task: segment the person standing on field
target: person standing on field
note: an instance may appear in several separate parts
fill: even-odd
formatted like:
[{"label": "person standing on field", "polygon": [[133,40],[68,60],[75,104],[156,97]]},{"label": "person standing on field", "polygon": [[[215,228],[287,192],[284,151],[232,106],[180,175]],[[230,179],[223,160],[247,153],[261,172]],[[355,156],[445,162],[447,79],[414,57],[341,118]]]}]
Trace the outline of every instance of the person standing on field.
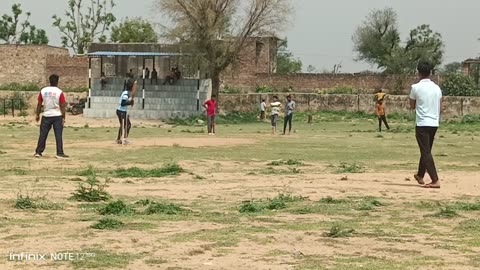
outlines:
[{"label": "person standing on field", "polygon": [[273,96],[273,101],[274,102],[270,103],[271,109],[271,120],[272,130],[272,134],[273,136],[276,132],[277,123],[279,114],[280,112],[280,107],[283,105],[278,101],[278,97],[277,96]]},{"label": "person standing on field", "polygon": [[38,95],[38,102],[36,112],[36,122],[39,122],[43,103],[44,110],[40,125],[40,133],[36,150],[34,156],[37,158],[41,158],[46,146],[46,140],[51,129],[53,126],[56,142],[56,159],[65,159],[70,157],[64,153],[63,144],[63,131],[66,113],[66,101],[65,96],[62,90],[58,88],[59,76],[54,74],[49,77],[50,86],[43,88]]},{"label": "person standing on field", "polygon": [[117,137],[117,144],[129,144],[130,142],[128,139],[130,131],[132,124],[131,126],[130,118],[128,114],[128,106],[134,106],[134,97],[136,90],[137,85],[137,81],[132,80],[134,79],[130,79],[125,82],[125,88],[120,97],[119,102],[119,106],[116,111],[116,114],[118,118],[120,125]]},{"label": "person standing on field", "polygon": [[207,121],[208,135],[214,135],[216,134],[215,125],[215,117],[217,108],[216,95],[212,95],[210,100],[207,100],[203,105],[207,112]]},{"label": "person standing on field", "polygon": [[262,101],[260,105],[260,112],[261,110],[260,116],[260,120],[265,120],[266,114],[265,116],[266,111],[266,107],[267,107],[265,99],[262,99]]},{"label": "person standing on field", "polygon": [[376,114],[378,118],[379,124],[379,132],[383,131],[382,130],[382,122],[384,123],[388,131],[390,128],[387,122],[386,115],[385,107],[382,100],[380,100],[377,102],[376,109]]},{"label": "person standing on field", "polygon": [[296,104],[294,100],[293,102],[291,95],[288,95],[287,97],[287,101],[285,107],[285,113],[284,124],[283,135],[285,135],[286,131],[287,124],[288,122],[289,129],[288,134],[290,134],[291,133],[292,125],[293,114],[295,110],[296,106]]},{"label": "person standing on field", "polygon": [[[419,163],[418,172],[414,176],[418,183],[422,185],[426,188],[440,188],[440,181],[437,172],[432,154],[432,149],[436,133],[440,123],[440,115],[443,110],[442,97],[442,92],[439,86],[429,79],[432,73],[432,66],[429,62],[423,61],[419,61],[417,68],[421,81],[413,85],[409,96],[410,100],[410,108],[416,111],[416,138],[420,151],[421,155]],[[425,185],[424,179],[425,173],[428,173],[432,182]]]}]

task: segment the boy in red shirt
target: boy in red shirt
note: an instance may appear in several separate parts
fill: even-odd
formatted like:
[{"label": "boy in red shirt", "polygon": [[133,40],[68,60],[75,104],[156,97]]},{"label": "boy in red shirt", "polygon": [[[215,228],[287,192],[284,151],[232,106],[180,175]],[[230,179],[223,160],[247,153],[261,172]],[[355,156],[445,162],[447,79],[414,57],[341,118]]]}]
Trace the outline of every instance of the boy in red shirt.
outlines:
[{"label": "boy in red shirt", "polygon": [[216,97],[216,95],[212,95],[210,100],[207,100],[203,105],[207,112],[207,121],[208,131],[208,135],[215,135],[215,118],[217,106]]}]

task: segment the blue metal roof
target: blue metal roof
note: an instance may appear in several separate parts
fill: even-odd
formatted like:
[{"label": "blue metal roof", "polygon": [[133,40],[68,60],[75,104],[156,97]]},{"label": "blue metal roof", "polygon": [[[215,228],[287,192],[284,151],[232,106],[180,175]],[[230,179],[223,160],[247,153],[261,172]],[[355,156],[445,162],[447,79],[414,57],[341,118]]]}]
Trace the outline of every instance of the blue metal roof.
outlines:
[{"label": "blue metal roof", "polygon": [[90,57],[103,57],[122,56],[126,57],[130,56],[149,57],[157,56],[162,57],[175,56],[179,56],[184,55],[186,54],[176,53],[155,52],[124,52],[104,51],[98,51],[86,54]]}]

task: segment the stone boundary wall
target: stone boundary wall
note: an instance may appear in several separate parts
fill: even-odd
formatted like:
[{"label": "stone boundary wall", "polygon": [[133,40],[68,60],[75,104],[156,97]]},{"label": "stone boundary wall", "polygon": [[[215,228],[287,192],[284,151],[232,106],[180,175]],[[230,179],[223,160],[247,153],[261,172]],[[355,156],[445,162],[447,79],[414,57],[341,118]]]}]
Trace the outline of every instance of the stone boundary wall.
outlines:
[{"label": "stone boundary wall", "polygon": [[[295,92],[312,93],[316,93],[322,89],[328,89],[343,86],[351,87],[357,90],[361,90],[373,93],[377,89],[382,89],[388,93],[394,93],[401,76],[397,75],[369,74],[311,74],[307,73],[293,74],[258,73],[254,76],[246,77],[239,77],[241,76],[231,77],[227,76],[223,77],[223,85],[234,88],[239,88],[248,92],[254,92],[257,87],[262,86],[268,86],[278,90],[287,89],[291,87]],[[401,94],[406,94],[410,91],[410,86],[419,81],[418,77],[413,75],[406,78],[404,82],[401,86]],[[436,75],[431,79],[440,85],[444,77]]]},{"label": "stone boundary wall", "polygon": [[[292,95],[297,104],[297,111],[302,112],[331,111],[340,111],[357,112],[374,113],[375,104],[373,95],[326,95],[303,93],[293,93]],[[262,98],[266,98],[268,104],[272,99],[273,95],[279,96],[281,102],[285,101],[288,94],[224,94],[220,96],[220,106],[223,111],[228,112],[252,112],[259,111],[260,103]],[[480,114],[480,97],[445,97],[446,106],[445,117],[462,117],[468,114]],[[409,99],[407,95],[387,95],[385,99],[385,105],[387,113],[409,113]]]}]

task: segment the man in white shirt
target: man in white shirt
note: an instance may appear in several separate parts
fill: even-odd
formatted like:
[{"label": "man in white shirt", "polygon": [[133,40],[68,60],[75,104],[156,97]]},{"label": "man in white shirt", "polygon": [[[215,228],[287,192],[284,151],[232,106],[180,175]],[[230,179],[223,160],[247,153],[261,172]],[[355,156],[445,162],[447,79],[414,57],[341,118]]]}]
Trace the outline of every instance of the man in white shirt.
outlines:
[{"label": "man in white shirt", "polygon": [[[410,94],[410,105],[411,109],[416,111],[416,138],[421,154],[418,171],[414,176],[418,183],[427,188],[440,188],[440,181],[436,169],[434,160],[431,152],[435,136],[440,123],[440,114],[443,109],[442,102],[442,93],[440,87],[430,80],[432,69],[432,65],[425,61],[420,61],[417,68],[421,81],[413,85]],[[426,185],[423,179],[427,171],[432,182]]]},{"label": "man in white shirt", "polygon": [[285,113],[284,124],[283,135],[285,135],[286,131],[287,123],[289,127],[288,135],[289,134],[291,133],[292,125],[293,114],[295,110],[296,106],[296,105],[295,101],[292,100],[292,96],[290,95],[287,96],[287,101],[285,107]]},{"label": "man in white shirt", "polygon": [[266,104],[265,99],[262,99],[262,101],[260,105],[260,109],[261,113],[260,116],[260,120],[265,120],[265,114],[267,105]]},{"label": "man in white shirt", "polygon": [[66,100],[63,92],[58,87],[59,76],[54,74],[49,77],[50,86],[42,89],[38,97],[38,103],[36,111],[36,122],[40,121],[40,115],[43,103],[44,110],[40,126],[40,133],[37,147],[35,153],[35,157],[41,158],[46,146],[46,141],[50,130],[53,126],[56,142],[56,158],[61,159],[67,158],[70,156],[65,155],[63,149],[63,142],[62,135],[65,121],[66,109]]},{"label": "man in white shirt", "polygon": [[277,122],[280,111],[280,107],[283,105],[278,101],[278,97],[277,96],[273,96],[273,101],[274,102],[270,103],[271,109],[271,116],[272,132],[273,136],[276,132]]}]

